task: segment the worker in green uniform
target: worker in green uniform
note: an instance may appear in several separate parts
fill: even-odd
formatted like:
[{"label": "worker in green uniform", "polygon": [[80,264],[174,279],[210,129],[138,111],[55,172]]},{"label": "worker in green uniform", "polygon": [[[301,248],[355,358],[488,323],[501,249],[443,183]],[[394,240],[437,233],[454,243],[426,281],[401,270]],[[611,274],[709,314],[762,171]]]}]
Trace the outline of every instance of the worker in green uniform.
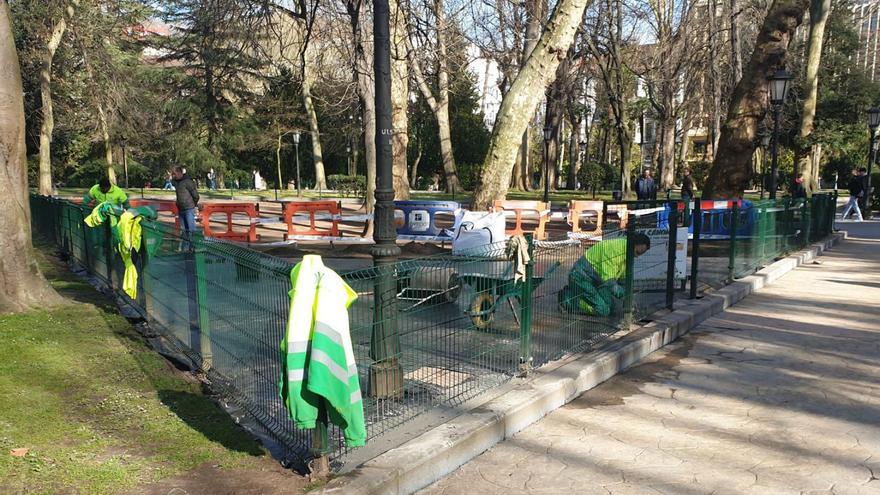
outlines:
[{"label": "worker in green uniform", "polygon": [[[622,284],[626,274],[626,260],[627,238],[621,238],[602,241],[591,247],[579,258],[570,271],[567,286],[561,290],[558,297],[560,306],[565,311],[605,317],[610,315],[614,306],[614,299],[620,299],[626,294]],[[650,249],[650,237],[641,233],[636,233],[633,238],[635,257],[640,256]]]},{"label": "worker in green uniform", "polygon": [[94,206],[105,202],[109,202],[125,209],[129,208],[128,198],[125,192],[117,186],[111,183],[107,177],[103,177],[96,185],[92,186],[88,193],[83,198],[83,205],[90,206]]}]

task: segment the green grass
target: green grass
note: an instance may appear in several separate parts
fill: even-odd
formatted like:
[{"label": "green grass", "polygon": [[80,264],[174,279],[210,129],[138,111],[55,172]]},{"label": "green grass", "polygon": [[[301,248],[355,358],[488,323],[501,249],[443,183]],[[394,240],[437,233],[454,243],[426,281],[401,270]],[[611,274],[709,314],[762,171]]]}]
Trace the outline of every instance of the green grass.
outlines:
[{"label": "green grass", "polygon": [[[71,493],[94,494],[117,493],[134,486],[179,474],[207,462],[226,468],[246,468],[267,454],[201,391],[200,384],[178,372],[150,348],[128,323],[83,283],[62,273],[63,267],[43,261],[44,269],[59,292],[75,301],[60,307],[0,317],[0,493]],[[13,457],[9,450],[17,447],[30,449],[25,457]]]}]

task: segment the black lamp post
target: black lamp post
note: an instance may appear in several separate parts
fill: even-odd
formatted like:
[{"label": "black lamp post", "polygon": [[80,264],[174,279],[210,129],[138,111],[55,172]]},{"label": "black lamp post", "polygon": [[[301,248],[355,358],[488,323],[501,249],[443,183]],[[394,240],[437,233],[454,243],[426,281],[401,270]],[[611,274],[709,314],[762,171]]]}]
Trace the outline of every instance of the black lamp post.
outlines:
[{"label": "black lamp post", "polygon": [[394,220],[394,195],[392,167],[391,68],[389,0],[374,0],[373,7],[374,66],[376,127],[375,143],[376,151],[376,179],[374,219],[374,245],[371,251],[376,275],[374,286],[374,311],[369,355],[373,362],[370,367],[369,394],[380,399],[400,398],[403,394],[403,373],[399,358],[401,350],[398,333],[396,304],[397,284],[394,264],[400,254],[400,248],[396,242],[396,230]]},{"label": "black lamp post", "polygon": [[765,128],[759,133],[760,139],[760,144],[762,148],[762,159],[760,193],[760,199],[764,199],[766,185],[767,152],[770,145],[771,137],[770,133]]},{"label": "black lamp post", "polygon": [[779,117],[789,89],[792,78],[784,69],[780,69],[770,78],[769,85],[769,94],[774,123],[772,146],[772,159],[769,195],[770,199],[776,199],[776,195],[778,184],[778,147],[779,125]]},{"label": "black lamp post", "polygon": [[300,131],[295,131],[292,136],[295,147],[296,173],[296,178],[297,194],[300,198],[302,195],[299,156],[298,148],[300,141]]},{"label": "black lamp post", "polygon": [[880,124],[880,107],[875,106],[868,110],[868,126],[870,134],[870,143],[869,156],[865,186],[864,204],[862,209],[864,218],[870,218],[871,194],[871,181],[872,165],[876,159],[877,147],[877,129]]},{"label": "black lamp post", "polygon": [[543,202],[548,204],[549,198],[549,144],[552,137],[553,129],[549,126],[545,126],[543,130],[544,144],[544,185]]}]

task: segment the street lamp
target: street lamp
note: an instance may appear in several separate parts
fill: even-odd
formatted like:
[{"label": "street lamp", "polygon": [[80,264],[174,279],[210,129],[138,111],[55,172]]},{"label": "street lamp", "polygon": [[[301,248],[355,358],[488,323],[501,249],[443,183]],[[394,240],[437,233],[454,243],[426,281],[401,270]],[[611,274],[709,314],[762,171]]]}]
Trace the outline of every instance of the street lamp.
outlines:
[{"label": "street lamp", "polygon": [[770,145],[771,137],[770,133],[763,127],[759,132],[760,142],[763,151],[762,154],[762,159],[760,193],[760,199],[764,199],[766,184],[767,153],[767,152]]},{"label": "street lamp", "polygon": [[786,98],[792,78],[784,69],[780,69],[769,79],[769,97],[774,121],[774,125],[772,145],[772,159],[770,185],[769,195],[770,199],[776,199],[778,175],[778,147],[779,125],[779,116]]},{"label": "street lamp", "polygon": [[348,170],[348,174],[349,176],[353,176],[355,175],[352,170],[351,151],[351,145],[347,143],[346,148],[347,166]]},{"label": "street lamp", "polygon": [[880,107],[875,106],[868,110],[868,125],[870,133],[870,146],[865,189],[865,197],[863,211],[863,218],[870,218],[871,192],[871,181],[872,165],[876,159],[877,147],[877,129],[880,124]]},{"label": "street lamp", "polygon": [[548,204],[549,198],[549,144],[552,137],[553,129],[549,126],[545,126],[543,130],[544,144],[544,187],[543,202]]},{"label": "street lamp", "polygon": [[296,176],[297,196],[302,197],[300,170],[299,155],[298,148],[300,141],[300,131],[295,131],[292,135],[295,147],[296,165]]}]

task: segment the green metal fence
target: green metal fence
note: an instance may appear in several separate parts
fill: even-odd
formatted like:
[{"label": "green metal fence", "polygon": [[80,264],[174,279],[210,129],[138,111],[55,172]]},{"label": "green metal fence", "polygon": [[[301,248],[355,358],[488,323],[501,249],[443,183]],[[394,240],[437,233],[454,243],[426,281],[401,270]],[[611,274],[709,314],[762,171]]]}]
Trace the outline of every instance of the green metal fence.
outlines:
[{"label": "green metal fence", "polygon": [[[457,406],[518,375],[570,353],[586,350],[662,308],[672,308],[676,299],[688,297],[685,284],[690,270],[691,296],[705,288],[706,277],[726,280],[748,273],[810,240],[830,234],[834,213],[833,196],[816,196],[808,203],[785,200],[759,203],[734,211],[704,215],[704,226],[716,221],[710,215],[727,215],[719,220],[740,225],[729,239],[701,239],[698,209],[691,223],[690,206],[678,202],[624,203],[628,221],[605,227],[602,239],[631,238],[639,232],[651,237],[651,251],[636,257],[631,241],[619,260],[625,264],[624,292],[605,316],[586,315],[571,302],[582,296],[569,276],[573,266],[598,239],[526,240],[527,263],[520,265],[514,249],[504,242],[464,255],[445,254],[340,273],[359,296],[350,309],[351,335],[363,392],[368,442],[435,408]],[[71,260],[117,293],[175,345],[225,393],[252,416],[300,465],[318,452],[330,455],[337,468],[348,456],[340,432],[331,426],[326,438],[295,428],[280,400],[277,386],[281,372],[280,347],[288,316],[291,263],[241,246],[194,235],[187,244],[171,224],[143,221],[143,248],[134,258],[140,277],[135,301],[121,291],[123,267],[108,226],[89,228],[82,221],[89,212],[74,203],[33,195],[31,199],[34,232],[52,240]],[[698,241],[691,244],[689,265],[687,248],[690,235]],[[377,291],[387,291],[392,297],[376,298]],[[378,299],[388,301],[387,306],[377,306]]]}]

